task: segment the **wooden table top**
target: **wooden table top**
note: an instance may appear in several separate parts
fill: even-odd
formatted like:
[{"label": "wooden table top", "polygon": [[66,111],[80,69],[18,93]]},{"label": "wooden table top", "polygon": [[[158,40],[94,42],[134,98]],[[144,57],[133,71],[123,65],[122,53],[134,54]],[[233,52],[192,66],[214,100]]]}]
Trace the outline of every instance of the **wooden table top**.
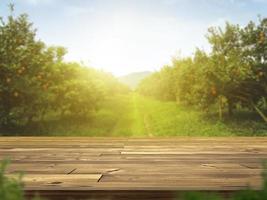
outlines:
[{"label": "wooden table top", "polygon": [[262,184],[262,162],[267,159],[267,137],[199,137],[153,138],[100,138],[78,137],[0,137],[0,159],[10,158],[11,162],[7,170],[8,176],[15,176],[19,172],[24,172],[23,180],[26,191],[125,191],[203,191],[234,191],[243,189],[249,186],[255,189],[260,189]]}]

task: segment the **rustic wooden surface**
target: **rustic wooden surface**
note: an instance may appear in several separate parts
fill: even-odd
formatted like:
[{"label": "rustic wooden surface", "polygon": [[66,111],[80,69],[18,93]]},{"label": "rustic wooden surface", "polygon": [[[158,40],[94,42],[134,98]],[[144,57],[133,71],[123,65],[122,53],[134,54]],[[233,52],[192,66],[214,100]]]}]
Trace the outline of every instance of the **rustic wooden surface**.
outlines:
[{"label": "rustic wooden surface", "polygon": [[0,137],[0,159],[10,158],[11,164],[6,171],[9,176],[15,176],[20,172],[25,173],[23,180],[25,184],[25,190],[29,192],[39,191],[44,193],[77,192],[81,193],[102,191],[109,192],[115,191],[120,192],[145,192],[153,191],[154,193],[172,191],[234,191],[243,189],[249,186],[255,189],[260,189],[262,184],[261,174],[263,161],[267,158],[267,137],[249,137],[207,138],[185,137],[154,139],[108,138],[65,137]]}]

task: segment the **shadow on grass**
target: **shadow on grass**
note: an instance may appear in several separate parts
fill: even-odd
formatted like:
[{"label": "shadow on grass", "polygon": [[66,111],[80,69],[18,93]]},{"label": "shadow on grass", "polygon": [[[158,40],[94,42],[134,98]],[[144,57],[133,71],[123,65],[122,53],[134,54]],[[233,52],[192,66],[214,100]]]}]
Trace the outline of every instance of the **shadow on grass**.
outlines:
[{"label": "shadow on grass", "polygon": [[265,123],[261,117],[255,112],[248,110],[238,110],[231,116],[227,115],[229,114],[224,113],[223,119],[219,120],[218,114],[216,113],[203,114],[203,118],[211,123],[224,125],[226,129],[227,129],[233,133],[233,135],[240,136],[267,136],[267,123]]},{"label": "shadow on grass", "polygon": [[66,118],[50,120],[35,122],[24,126],[14,125],[0,129],[3,136],[108,136],[103,133],[109,132],[109,130],[113,125],[115,123],[113,119],[107,119],[109,120],[102,119],[100,124],[96,120],[90,117],[64,117]]},{"label": "shadow on grass", "polygon": [[44,121],[36,121],[26,126],[13,125],[8,128],[0,129],[0,135],[9,136],[97,136],[101,137],[112,136],[122,136],[127,137],[131,136],[140,137],[145,137],[149,135],[164,137],[173,136],[267,136],[267,123],[264,122],[257,113],[247,110],[236,110],[233,116],[224,115],[223,119],[219,120],[218,114],[216,112],[216,107],[212,108],[213,112],[208,114],[190,107],[178,105],[174,102],[163,102],[134,95],[113,98],[105,102],[102,108],[85,116],[87,117],[71,116],[61,118],[57,115],[49,114]]}]

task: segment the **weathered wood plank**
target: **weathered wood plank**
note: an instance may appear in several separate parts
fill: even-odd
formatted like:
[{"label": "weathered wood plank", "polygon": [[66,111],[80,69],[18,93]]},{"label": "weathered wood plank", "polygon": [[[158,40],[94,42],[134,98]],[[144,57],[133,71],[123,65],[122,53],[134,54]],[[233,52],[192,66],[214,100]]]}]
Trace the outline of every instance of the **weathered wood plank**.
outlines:
[{"label": "weathered wood plank", "polygon": [[[26,186],[27,187],[36,187],[36,186],[40,188],[49,186],[52,187],[56,185],[56,186],[72,188],[70,187],[79,187],[85,185],[85,186],[94,183],[98,182],[102,175],[103,174],[82,174],[84,175],[76,174],[67,174],[69,175],[63,174],[29,174],[22,176],[22,181]],[[7,176],[14,178],[18,177],[16,176],[18,175],[11,174]]]},{"label": "weathered wood plank", "polygon": [[267,137],[240,137],[192,138],[188,137],[170,138],[109,138],[65,137],[0,137],[0,160],[9,157],[12,163],[7,170],[7,174],[11,175],[15,173],[25,172],[24,182],[26,191],[130,191],[181,191],[194,190],[217,191],[233,191],[243,189],[249,185],[253,188],[260,189],[261,185],[262,162],[267,158]]}]

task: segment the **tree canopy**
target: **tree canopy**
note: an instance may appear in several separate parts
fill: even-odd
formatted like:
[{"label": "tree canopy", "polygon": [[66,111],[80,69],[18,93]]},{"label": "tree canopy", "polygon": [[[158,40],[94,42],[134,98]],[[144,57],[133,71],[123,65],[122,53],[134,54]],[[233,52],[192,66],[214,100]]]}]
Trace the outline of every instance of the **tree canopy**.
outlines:
[{"label": "tree canopy", "polygon": [[0,126],[9,126],[15,124],[25,124],[29,123],[33,120],[42,120],[47,113],[53,112],[59,115],[80,115],[85,116],[89,114],[100,106],[102,101],[113,94],[120,94],[128,92],[128,88],[120,83],[110,74],[84,66],[78,63],[69,63],[64,61],[64,56],[68,51],[62,47],[50,47],[36,37],[36,29],[33,28],[33,24],[29,22],[27,15],[23,14],[16,17],[13,14],[13,6],[9,17],[5,20],[1,17],[0,24]]},{"label": "tree canopy", "polygon": [[164,67],[159,71],[144,80],[139,86],[138,91],[142,94],[154,97],[163,100],[175,100],[181,103],[201,108],[205,110],[209,109],[212,105],[217,105],[221,119],[223,110],[226,106],[230,115],[232,114],[234,109],[239,106],[245,108],[253,109],[258,112],[263,119],[267,122],[267,118],[262,109],[266,109],[267,87],[267,19],[259,19],[259,23],[250,22],[244,28],[238,25],[234,25],[227,22],[223,28],[219,27],[211,27],[208,31],[207,38],[211,47],[210,53],[197,49],[192,57],[185,58],[173,59],[172,65]]}]

